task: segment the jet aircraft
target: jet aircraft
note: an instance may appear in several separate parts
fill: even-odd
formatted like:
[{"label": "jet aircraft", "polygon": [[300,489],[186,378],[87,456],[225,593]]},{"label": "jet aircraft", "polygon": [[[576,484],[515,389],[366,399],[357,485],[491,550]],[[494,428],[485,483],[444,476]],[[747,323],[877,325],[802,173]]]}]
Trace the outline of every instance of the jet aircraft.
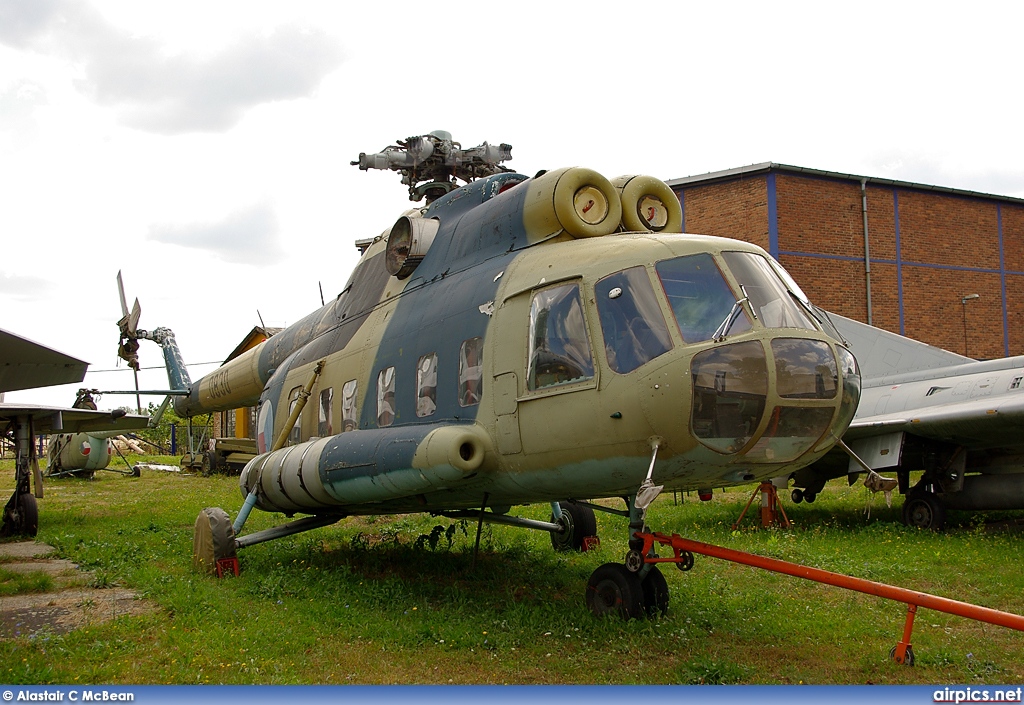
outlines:
[{"label": "jet aircraft", "polygon": [[[843,440],[872,471],[895,471],[904,500],[902,517],[907,526],[940,530],[943,526],[947,509],[980,511],[1024,508],[1024,438],[1019,433],[1024,424],[1024,356],[978,361],[833,314],[834,324],[862,365],[863,385],[861,403]],[[793,501],[813,501],[828,479],[849,475],[851,485],[865,468],[856,460],[834,451],[822,459],[794,473]],[[910,471],[925,471],[918,482],[910,486]]]},{"label": "jet aircraft", "polygon": [[[357,243],[363,253],[347,285],[334,300],[191,385],[174,405],[180,417],[258,404],[258,451],[239,477],[244,503],[233,524],[224,510],[209,507],[197,517],[193,562],[211,572],[235,560],[236,549],[339,521],[351,515],[419,512],[547,530],[556,549],[585,549],[596,532],[594,509],[623,516],[632,535],[643,528],[647,507],[662,489],[693,490],[747,483],[788,473],[822,457],[846,430],[861,394],[857,362],[810,306],[794,295],[782,267],[759,247],[730,239],[681,234],[682,210],[670,187],[653,177],[625,176],[610,181],[595,171],[579,167],[542,172],[531,178],[500,166],[510,155],[510,145],[463,148],[442,131],[409,139],[353,162],[361,169],[389,169],[401,173],[413,201],[427,199],[374,239]],[[656,566],[609,563],[597,569],[588,583],[587,603],[594,612],[634,617],[667,606],[668,585]],[[240,535],[253,506],[265,511],[307,516],[269,530]],[[514,516],[513,506],[550,502],[551,520],[544,522]],[[590,502],[605,497],[625,500],[621,511]],[[122,324],[122,347],[134,333]]]},{"label": "jet aircraft", "polygon": [[[5,506],[0,536],[35,536],[38,529],[38,506],[36,500],[43,497],[42,475],[36,454],[34,439],[37,434],[72,434],[77,439],[87,432],[103,433],[114,430],[119,433],[129,429],[146,427],[148,417],[125,414],[121,409],[110,412],[84,408],[65,408],[0,402],[0,421],[6,422],[4,434],[14,445],[16,453],[14,493]],[[79,382],[84,378],[87,363],[6,331],[0,330],[0,392]],[[31,492],[34,480],[35,493]]]}]

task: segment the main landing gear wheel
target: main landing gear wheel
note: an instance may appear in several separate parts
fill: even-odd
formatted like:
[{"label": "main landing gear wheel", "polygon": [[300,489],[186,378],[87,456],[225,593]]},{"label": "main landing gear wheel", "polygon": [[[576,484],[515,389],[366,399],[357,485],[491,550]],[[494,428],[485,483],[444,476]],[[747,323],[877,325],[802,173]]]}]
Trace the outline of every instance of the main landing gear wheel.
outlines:
[{"label": "main landing gear wheel", "polygon": [[20,493],[12,497],[4,508],[2,529],[0,527],[0,537],[21,536],[33,538],[37,535],[38,527],[38,508],[35,496],[30,493]]},{"label": "main landing gear wheel", "polygon": [[218,561],[236,557],[235,538],[232,524],[226,512],[219,508],[204,508],[198,516],[194,527],[193,569],[213,575],[218,573]]},{"label": "main landing gear wheel", "polygon": [[903,521],[908,527],[938,531],[943,528],[945,519],[945,508],[937,496],[928,492],[913,491],[907,495],[903,505],[902,514]]},{"label": "main landing gear wheel", "polygon": [[799,488],[794,488],[791,493],[791,500],[796,504],[803,502],[804,498],[803,490]]},{"label": "main landing gear wheel", "polygon": [[622,563],[606,563],[595,570],[588,582],[586,594],[586,603],[591,612],[598,617],[613,615],[626,619],[636,619],[645,615],[646,599],[645,590],[637,574],[629,571]]},{"label": "main landing gear wheel", "polygon": [[553,547],[556,551],[582,551],[585,537],[596,535],[597,531],[595,513],[590,507],[570,502],[565,502],[560,504],[563,516],[557,520],[552,516],[551,521],[563,525],[566,530],[561,533],[550,533],[551,542]]},{"label": "main landing gear wheel", "polygon": [[641,582],[643,592],[644,610],[649,617],[666,614],[669,600],[669,591],[667,582],[657,566],[651,566],[650,570]]}]

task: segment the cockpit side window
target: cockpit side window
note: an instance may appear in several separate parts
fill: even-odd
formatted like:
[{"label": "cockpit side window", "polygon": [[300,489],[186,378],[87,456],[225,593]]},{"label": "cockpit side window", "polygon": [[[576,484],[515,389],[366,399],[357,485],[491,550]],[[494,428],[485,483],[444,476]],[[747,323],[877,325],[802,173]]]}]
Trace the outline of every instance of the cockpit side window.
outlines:
[{"label": "cockpit side window", "polygon": [[531,306],[527,380],[530,390],[578,382],[593,378],[594,370],[579,288],[578,284],[565,284],[540,291],[534,294]]},{"label": "cockpit side window", "polygon": [[810,318],[791,296],[779,276],[765,258],[754,252],[722,252],[723,258],[736,280],[742,287],[754,311],[764,326],[772,328],[793,328],[817,330]]},{"label": "cockpit side window", "polygon": [[621,374],[628,373],[671,349],[672,345],[667,326],[645,268],[638,266],[605,277],[596,283],[597,304],[608,363],[612,370]]},{"label": "cockpit side window", "polygon": [[[712,256],[706,252],[662,261],[656,264],[656,269],[672,308],[683,339],[689,343],[710,340],[725,319],[729,316],[738,297],[733,293]],[[727,332],[734,334],[750,329],[751,325],[746,312],[741,310]]]}]

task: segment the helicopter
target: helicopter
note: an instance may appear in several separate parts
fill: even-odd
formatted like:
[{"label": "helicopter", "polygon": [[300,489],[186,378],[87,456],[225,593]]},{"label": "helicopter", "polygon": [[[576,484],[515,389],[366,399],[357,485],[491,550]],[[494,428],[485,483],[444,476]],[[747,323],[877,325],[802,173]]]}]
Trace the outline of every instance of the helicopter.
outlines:
[{"label": "helicopter", "polygon": [[[681,204],[668,186],[654,177],[629,175],[610,180],[595,171],[575,166],[526,176],[508,170],[509,144],[463,149],[446,131],[406,139],[351,163],[361,168],[399,172],[416,206],[376,237],[356,242],[363,253],[346,286],[334,300],[192,384],[173,403],[181,417],[257,404],[258,455],[245,466],[239,480],[244,502],[233,523],[223,508],[205,508],[196,519],[193,564],[210,573],[237,568],[236,550],[359,515],[421,512],[479,523],[490,522],[547,531],[558,550],[585,550],[597,543],[595,510],[620,515],[626,522],[633,547],[651,503],[663,489],[702,491],[777,477],[820,459],[846,431],[861,395],[856,358],[793,288],[782,266],[756,245],[724,238],[683,234]],[[585,597],[591,612],[633,618],[667,608],[668,584],[656,566],[606,563],[591,575]],[[267,530],[242,535],[252,508],[299,518]],[[550,503],[550,522],[515,516],[513,506]],[[121,324],[122,348],[135,342],[130,315]],[[593,500],[622,498],[625,508],[607,507]]]}]

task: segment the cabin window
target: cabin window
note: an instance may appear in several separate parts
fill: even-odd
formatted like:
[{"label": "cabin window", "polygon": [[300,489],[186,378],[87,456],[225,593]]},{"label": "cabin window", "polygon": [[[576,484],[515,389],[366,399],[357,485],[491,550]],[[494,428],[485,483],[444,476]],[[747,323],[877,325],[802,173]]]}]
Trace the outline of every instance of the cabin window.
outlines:
[{"label": "cabin window", "polygon": [[416,382],[417,386],[416,413],[418,417],[426,417],[434,414],[436,407],[437,363],[437,353],[430,353],[419,358],[417,365],[417,377]]},{"label": "cabin window", "polygon": [[333,398],[333,388],[329,387],[320,391],[319,400],[318,434],[321,438],[333,435],[333,420],[332,416]]},{"label": "cabin window", "polygon": [[392,366],[380,371],[377,380],[377,423],[379,427],[391,426],[395,420],[395,368]]},{"label": "cabin window", "polygon": [[751,305],[763,325],[770,328],[796,328],[817,330],[807,314],[791,295],[773,268],[764,257],[751,252],[724,252],[722,255],[736,280],[742,286],[744,295],[748,297]]},{"label": "cabin window", "polygon": [[[690,343],[710,340],[721,325],[730,315],[737,298],[729,287],[713,257],[706,252],[662,261],[656,264],[656,269],[672,309],[683,340]],[[726,333],[736,334],[750,329],[751,325],[745,310],[741,310]]]},{"label": "cabin window", "polygon": [[693,392],[691,427],[696,437],[707,446],[722,453],[737,453],[750,441],[764,414],[768,389],[768,372],[765,353],[760,342],[751,341],[715,347],[701,352],[694,356],[691,365]]},{"label": "cabin window", "polygon": [[342,432],[352,431],[358,427],[357,406],[357,380],[349,380],[344,384],[342,392]]},{"label": "cabin window", "polygon": [[771,346],[775,362],[777,386],[779,395],[785,398],[816,399],[835,399],[838,390],[839,378],[837,362],[829,346],[823,341],[789,338],[778,338],[771,341]]},{"label": "cabin window", "polygon": [[527,379],[530,390],[577,382],[593,378],[594,370],[578,284],[568,284],[540,291],[535,294],[531,305]]},{"label": "cabin window", "polygon": [[483,377],[482,372],[483,338],[475,337],[464,341],[460,349],[459,368],[459,402],[462,408],[479,404],[482,395]]},{"label": "cabin window", "polygon": [[[298,402],[299,397],[302,390],[302,386],[297,386],[292,389],[289,394],[289,400],[288,409],[289,419]],[[288,444],[293,445],[300,442],[300,415],[296,419],[289,433]]]},{"label": "cabin window", "polygon": [[603,278],[596,284],[597,305],[608,363],[612,370],[621,374],[630,372],[671,349],[672,345],[667,326],[645,268],[637,266]]}]

